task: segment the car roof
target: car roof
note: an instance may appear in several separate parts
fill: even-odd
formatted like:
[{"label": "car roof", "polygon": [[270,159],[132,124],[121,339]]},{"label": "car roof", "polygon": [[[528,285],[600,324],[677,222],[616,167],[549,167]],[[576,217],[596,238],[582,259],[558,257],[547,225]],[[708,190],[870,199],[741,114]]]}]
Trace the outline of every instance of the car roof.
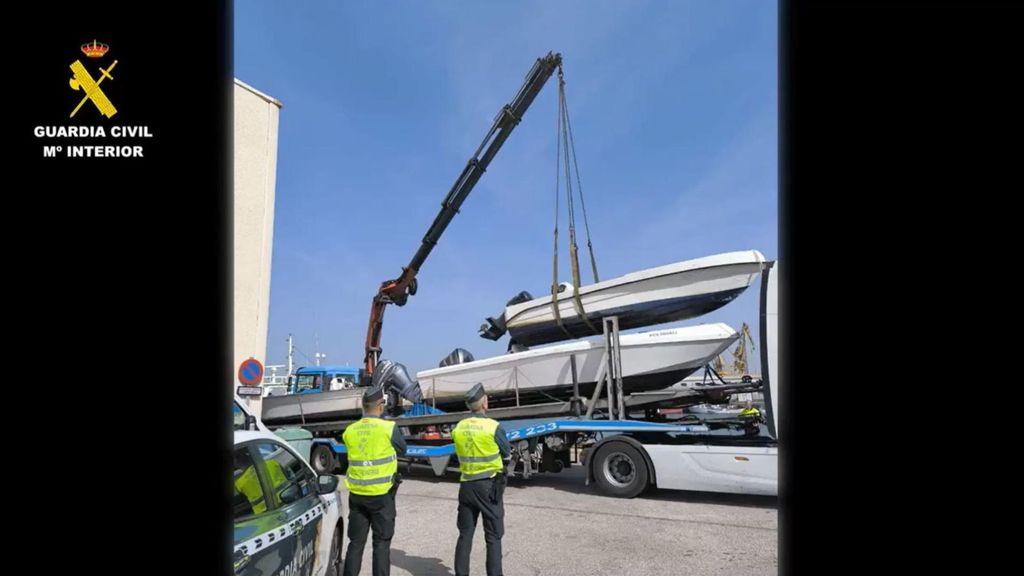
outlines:
[{"label": "car roof", "polygon": [[282,444],[287,444],[287,442],[280,437],[274,434],[262,431],[254,431],[240,430],[234,432],[234,445],[236,445],[255,440],[270,440]]}]

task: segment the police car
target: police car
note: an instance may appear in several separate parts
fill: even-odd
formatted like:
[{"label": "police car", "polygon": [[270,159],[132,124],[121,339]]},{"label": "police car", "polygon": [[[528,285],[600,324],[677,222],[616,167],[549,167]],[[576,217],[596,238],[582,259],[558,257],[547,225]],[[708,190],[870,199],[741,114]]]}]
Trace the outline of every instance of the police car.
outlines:
[{"label": "police car", "polygon": [[332,475],[316,475],[307,462],[281,438],[266,430],[258,419],[248,414],[236,397],[233,466],[234,573],[239,576],[339,576],[342,568],[343,522],[342,499],[338,489],[338,478]]}]

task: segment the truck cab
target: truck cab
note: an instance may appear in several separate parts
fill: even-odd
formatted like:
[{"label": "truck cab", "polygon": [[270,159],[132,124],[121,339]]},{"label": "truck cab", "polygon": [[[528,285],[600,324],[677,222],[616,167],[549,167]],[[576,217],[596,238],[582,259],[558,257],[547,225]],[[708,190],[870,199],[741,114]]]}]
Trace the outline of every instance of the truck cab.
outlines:
[{"label": "truck cab", "polygon": [[292,377],[289,389],[289,394],[305,394],[353,388],[367,385],[361,381],[360,369],[347,366],[325,366],[300,367]]}]

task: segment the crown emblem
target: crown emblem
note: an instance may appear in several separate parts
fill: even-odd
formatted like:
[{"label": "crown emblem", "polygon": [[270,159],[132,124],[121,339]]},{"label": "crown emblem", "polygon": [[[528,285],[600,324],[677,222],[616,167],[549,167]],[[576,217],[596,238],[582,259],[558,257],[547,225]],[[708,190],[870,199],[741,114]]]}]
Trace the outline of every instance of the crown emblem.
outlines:
[{"label": "crown emblem", "polygon": [[81,50],[88,58],[99,58],[103,56],[108,52],[109,48],[108,44],[99,43],[95,40],[91,43],[86,43],[81,46]]}]

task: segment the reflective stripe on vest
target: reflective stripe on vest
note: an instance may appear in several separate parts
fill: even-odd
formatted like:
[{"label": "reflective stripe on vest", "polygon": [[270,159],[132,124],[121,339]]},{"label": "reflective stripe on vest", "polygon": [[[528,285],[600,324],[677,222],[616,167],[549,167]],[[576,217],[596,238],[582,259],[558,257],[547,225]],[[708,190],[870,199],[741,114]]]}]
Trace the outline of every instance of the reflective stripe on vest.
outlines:
[{"label": "reflective stripe on vest", "polygon": [[391,489],[394,475],[397,471],[397,455],[391,441],[395,423],[377,418],[364,418],[344,429],[343,438],[348,456],[348,467],[345,480],[346,487],[354,494],[367,496],[384,495]]},{"label": "reflective stripe on vest", "polygon": [[503,469],[499,448],[494,436],[498,426],[498,422],[488,418],[473,417],[461,420],[452,432],[453,439],[461,473],[460,481],[464,482],[489,478],[494,476]]},{"label": "reflective stripe on vest", "polygon": [[367,479],[365,480],[361,479],[347,478],[346,480],[347,484],[351,484],[361,486],[367,486],[371,485],[388,483],[389,485],[392,481],[392,477],[377,477],[379,478]]},{"label": "reflective stripe on vest", "polygon": [[356,461],[350,460],[348,466],[375,466],[389,463],[397,460],[397,453],[387,457],[374,460],[364,461]]},{"label": "reflective stripe on vest", "polygon": [[471,463],[488,462],[495,459],[500,459],[500,452],[492,456],[473,457],[467,456],[459,456],[458,458],[460,462],[467,462]]}]

